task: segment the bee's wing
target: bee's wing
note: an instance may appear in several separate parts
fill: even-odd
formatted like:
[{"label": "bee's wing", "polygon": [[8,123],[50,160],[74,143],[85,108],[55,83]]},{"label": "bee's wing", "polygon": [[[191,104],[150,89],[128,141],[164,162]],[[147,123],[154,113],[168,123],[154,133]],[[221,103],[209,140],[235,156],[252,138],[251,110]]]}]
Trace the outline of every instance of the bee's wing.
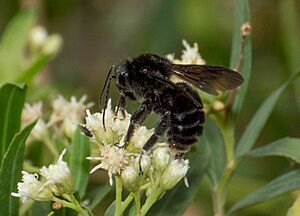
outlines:
[{"label": "bee's wing", "polygon": [[168,79],[158,74],[154,73],[145,73],[145,75],[156,80],[157,81],[175,90],[186,97],[190,99],[198,108],[202,109],[203,107],[203,105],[193,97],[190,93],[186,91],[182,88],[178,86],[174,83]]},{"label": "bee's wing", "polygon": [[230,90],[235,88],[242,84],[244,78],[239,73],[233,70],[219,66],[201,65],[192,65],[174,64],[173,69],[174,74],[193,85],[197,88],[206,92],[214,95],[218,95],[218,91]]}]

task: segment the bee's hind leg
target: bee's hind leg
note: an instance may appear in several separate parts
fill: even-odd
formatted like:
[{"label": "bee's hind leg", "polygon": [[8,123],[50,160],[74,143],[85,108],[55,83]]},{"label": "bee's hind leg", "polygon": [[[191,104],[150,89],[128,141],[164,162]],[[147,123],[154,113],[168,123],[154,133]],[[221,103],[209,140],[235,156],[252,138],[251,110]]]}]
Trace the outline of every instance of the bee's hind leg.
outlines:
[{"label": "bee's hind leg", "polygon": [[140,174],[144,174],[143,173],[141,165],[142,156],[148,152],[156,143],[159,137],[159,136],[163,135],[168,128],[169,128],[170,120],[170,114],[171,113],[167,112],[160,122],[157,124],[152,135],[148,140],[143,147],[143,149],[140,154],[139,163],[139,168]]}]

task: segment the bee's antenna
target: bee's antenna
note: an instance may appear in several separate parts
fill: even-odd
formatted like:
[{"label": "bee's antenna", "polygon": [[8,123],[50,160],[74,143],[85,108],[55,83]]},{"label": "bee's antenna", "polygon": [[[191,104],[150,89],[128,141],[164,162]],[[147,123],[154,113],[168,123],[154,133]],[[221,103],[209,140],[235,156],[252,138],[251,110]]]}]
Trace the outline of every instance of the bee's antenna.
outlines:
[{"label": "bee's antenna", "polygon": [[107,75],[105,80],[104,85],[101,91],[99,103],[100,108],[101,110],[101,106],[104,93],[105,89],[109,79],[111,73],[114,67],[114,65],[112,65]]},{"label": "bee's antenna", "polygon": [[104,95],[105,88],[107,89],[106,92],[104,105],[103,112],[102,120],[104,131],[106,131],[105,122],[105,113],[107,106],[108,98],[110,87],[111,79],[116,77],[114,76],[110,76],[113,69],[114,69],[114,65],[113,64],[109,71],[106,78],[104,85],[101,92],[99,104],[101,109],[102,100]]}]

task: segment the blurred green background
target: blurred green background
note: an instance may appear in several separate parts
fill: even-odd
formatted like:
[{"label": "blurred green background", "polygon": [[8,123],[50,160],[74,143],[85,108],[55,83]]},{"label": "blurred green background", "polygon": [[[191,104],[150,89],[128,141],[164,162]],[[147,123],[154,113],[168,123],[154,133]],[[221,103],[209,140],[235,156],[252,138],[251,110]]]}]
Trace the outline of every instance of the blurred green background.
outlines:
[{"label": "blurred green background", "polygon": [[[125,58],[138,55],[144,52],[153,52],[161,54],[175,53],[178,58],[181,54],[183,38],[192,44],[197,41],[202,56],[208,64],[213,64],[229,66],[234,18],[234,1],[182,0],[129,0],[125,1],[117,0],[106,1],[102,0],[64,0],[0,0],[0,36],[11,18],[22,8],[35,8],[38,14],[38,23],[46,27],[49,33],[58,33],[64,38],[64,45],[61,52],[43,73],[47,84],[58,89],[64,96],[87,94],[90,100],[97,101],[107,72],[112,64],[116,64]],[[250,1],[252,30],[253,54],[252,75],[246,101],[239,115],[237,127],[237,137],[242,132],[259,106],[266,97],[300,67],[300,1],[292,0],[261,0],[259,1]],[[228,194],[228,205],[232,205],[236,200],[290,169],[294,164],[284,158],[272,158],[262,159],[247,159],[242,163],[230,184]],[[271,116],[256,146],[287,136],[296,137],[300,135],[300,82],[299,80],[284,93]],[[284,215],[288,207],[293,204],[293,194],[288,194],[242,211],[236,215]],[[185,215],[211,215],[211,199],[208,187],[204,180],[194,204]],[[111,97],[116,101],[117,93],[116,88],[112,88]],[[134,110],[135,103],[129,109]]]}]

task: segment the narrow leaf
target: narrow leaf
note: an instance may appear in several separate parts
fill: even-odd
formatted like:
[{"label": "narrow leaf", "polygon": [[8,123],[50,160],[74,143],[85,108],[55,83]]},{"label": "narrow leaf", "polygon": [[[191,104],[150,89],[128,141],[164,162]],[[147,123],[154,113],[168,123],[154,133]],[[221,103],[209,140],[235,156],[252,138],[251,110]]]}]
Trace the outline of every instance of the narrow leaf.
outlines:
[{"label": "narrow leaf", "polygon": [[3,159],[0,171],[0,204],[1,202],[0,209],[1,215],[12,216],[18,215],[19,199],[11,196],[11,192],[17,192],[17,184],[21,179],[21,173],[23,165],[24,152],[25,146],[25,142],[33,127],[35,126],[36,122],[35,122],[24,128],[21,132],[16,135],[12,141]]},{"label": "narrow leaf", "polygon": [[255,150],[250,151],[248,155],[254,157],[277,156],[283,156],[291,159],[298,163],[300,163],[300,139],[298,138],[288,138],[288,137],[276,141],[262,147],[254,149]]},{"label": "narrow leaf", "polygon": [[298,196],[298,197],[291,208],[288,210],[288,212],[287,216],[296,216],[300,215],[300,196]]},{"label": "narrow leaf", "polygon": [[1,74],[0,80],[14,81],[17,77],[21,71],[21,67],[22,59],[24,54],[23,51],[28,35],[29,31],[35,20],[36,16],[33,10],[27,10],[21,12],[10,22],[5,31],[2,37],[0,44],[0,76]]},{"label": "narrow leaf", "polygon": [[225,151],[224,145],[221,133],[220,133],[219,129],[215,124],[214,122],[209,119],[208,120],[205,124],[205,127],[204,132],[202,138],[208,150],[208,155],[209,159],[208,166],[208,175],[212,185],[215,185],[219,180],[223,172],[226,160]]},{"label": "narrow leaf", "polygon": [[[236,68],[239,63],[241,54],[243,56],[240,68],[240,72],[243,76],[245,81],[244,82],[237,92],[232,108],[232,112],[234,115],[239,112],[242,106],[247,91],[251,73],[252,55],[251,41],[250,36],[246,37],[244,42],[242,44],[241,26],[246,22],[250,22],[250,13],[249,4],[247,0],[235,0],[235,13],[234,18],[235,22],[234,27],[233,43],[232,44],[230,68]],[[241,47],[242,46],[245,48],[241,49]],[[240,53],[242,49],[243,53]]]},{"label": "narrow leaf", "polygon": [[27,69],[21,73],[17,80],[19,82],[24,82],[28,83],[32,81],[32,80],[38,72],[40,72],[43,67],[51,60],[52,56],[53,55],[45,54],[41,54],[41,55],[37,57],[33,63]]},{"label": "narrow leaf", "polygon": [[22,88],[12,84],[6,84],[0,88],[0,93],[0,167],[1,165],[1,161],[9,145],[15,134],[19,131],[20,127],[21,114],[24,103],[26,91],[26,86]]},{"label": "narrow leaf", "polygon": [[252,148],[256,141],[262,129],[266,123],[275,105],[279,98],[282,93],[286,88],[300,73],[299,71],[295,76],[292,77],[282,85],[269,96],[260,107],[248,125],[237,145],[236,152],[237,157],[243,156],[246,153]]},{"label": "narrow leaf", "polygon": [[192,201],[197,192],[197,188],[200,182],[201,178],[205,172],[208,164],[208,154],[206,150],[204,145],[199,145],[198,143],[199,147],[186,158],[190,158],[190,168],[188,172],[187,177],[189,183],[189,187],[186,187],[183,182],[177,183],[179,184],[169,191],[167,191],[163,198],[162,198],[149,210],[149,215],[163,216],[167,215],[178,216],[183,214],[188,206]]},{"label": "narrow leaf", "polygon": [[115,215],[116,205],[115,201],[113,201],[109,207],[107,209],[104,215],[105,216],[114,216]]},{"label": "narrow leaf", "polygon": [[228,215],[229,215],[236,211],[249,206],[271,199],[280,195],[287,192],[300,188],[300,170],[295,170],[281,176],[275,179],[266,185],[254,192],[243,198],[237,203],[228,211]]},{"label": "narrow leaf", "polygon": [[76,191],[78,191],[80,199],[81,198],[83,198],[87,186],[89,173],[89,160],[85,159],[90,155],[90,143],[89,138],[81,134],[80,130],[77,128],[74,134],[73,142],[71,146],[70,153],[69,164],[72,175],[72,180]]},{"label": "narrow leaf", "polygon": [[112,188],[112,186],[108,184],[107,184],[103,186],[101,186],[96,192],[94,197],[93,195],[92,202],[89,206],[88,206],[91,210],[95,208],[106,196],[111,190]]}]

